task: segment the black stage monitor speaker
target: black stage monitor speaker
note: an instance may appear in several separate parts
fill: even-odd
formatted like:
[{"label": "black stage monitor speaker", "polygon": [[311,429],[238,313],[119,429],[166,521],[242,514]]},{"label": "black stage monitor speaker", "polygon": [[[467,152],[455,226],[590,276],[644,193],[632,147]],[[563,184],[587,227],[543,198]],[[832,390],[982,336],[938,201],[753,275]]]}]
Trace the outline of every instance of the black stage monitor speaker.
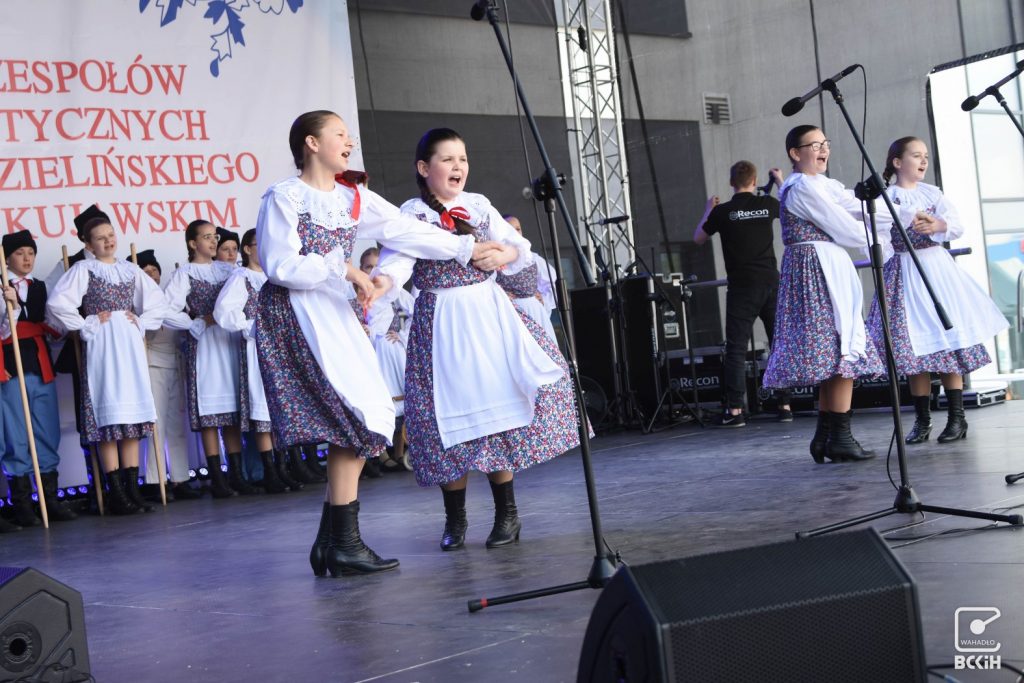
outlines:
[{"label": "black stage monitor speaker", "polygon": [[733,683],[744,681],[831,683],[851,682],[898,683],[924,682],[927,676],[915,583],[874,529],[621,568],[603,590],[592,613],[583,644],[577,678],[578,682],[668,682]]},{"label": "black stage monitor speaker", "polygon": [[83,603],[79,592],[31,568],[0,567],[0,681],[59,681],[63,683],[91,680],[85,630]]}]

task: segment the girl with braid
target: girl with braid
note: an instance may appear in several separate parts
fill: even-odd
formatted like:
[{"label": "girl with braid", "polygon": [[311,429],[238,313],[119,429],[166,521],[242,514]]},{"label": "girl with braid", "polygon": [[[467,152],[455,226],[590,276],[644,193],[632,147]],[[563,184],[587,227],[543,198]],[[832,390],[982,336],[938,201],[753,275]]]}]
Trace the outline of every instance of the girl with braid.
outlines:
[{"label": "girl with braid", "polygon": [[[941,443],[967,438],[967,426],[963,408],[963,375],[992,362],[983,344],[1009,325],[989,296],[960,268],[941,244],[963,236],[964,228],[956,211],[938,187],[922,182],[930,164],[925,142],[915,137],[903,137],[893,142],[889,148],[883,176],[888,186],[886,190],[897,210],[920,262],[953,327],[946,331],[938,318],[924,284],[897,229],[892,229],[891,242],[894,253],[884,264],[885,291],[896,367],[899,373],[907,375],[916,415],[914,427],[905,440],[908,444],[924,443],[930,436],[931,373],[939,373],[948,402],[947,424],[937,440]],[[868,322],[869,333],[880,353],[884,352],[880,311],[875,299]]]},{"label": "girl with braid", "polygon": [[378,572],[397,568],[399,560],[382,558],[362,541],[359,525],[358,479],[366,459],[379,457],[394,432],[395,414],[393,400],[379,372],[371,344],[347,299],[347,282],[354,286],[360,305],[369,307],[385,288],[384,280],[372,278],[348,263],[357,237],[376,241],[419,258],[434,258],[463,265],[494,250],[474,243],[473,237],[452,235],[402,216],[398,209],[372,191],[345,179],[353,143],[343,119],[328,110],[302,113],[292,124],[288,142],[299,174],[271,185],[263,196],[256,227],[257,254],[269,281],[261,289],[256,311],[256,345],[274,433],[279,446],[328,443],[328,483],[316,539],[310,553],[310,564],[316,576]]},{"label": "girl with braid", "polygon": [[440,486],[443,497],[446,521],[440,545],[445,552],[463,547],[467,524],[465,500],[469,471],[475,469],[487,474],[495,506],[494,525],[485,543],[488,549],[518,542],[521,527],[513,489],[513,473],[552,458],[578,445],[578,422],[567,367],[554,343],[534,320],[519,311],[495,281],[498,270],[511,277],[533,263],[529,242],[513,229],[483,195],[464,192],[469,167],[465,144],[455,131],[445,128],[429,130],[417,145],[415,163],[420,196],[403,204],[402,213],[433,224],[437,233],[462,235],[498,243],[470,266],[452,261],[426,261],[384,249],[377,269],[400,287],[411,276],[418,291],[407,352],[405,413],[413,468],[420,486]]}]

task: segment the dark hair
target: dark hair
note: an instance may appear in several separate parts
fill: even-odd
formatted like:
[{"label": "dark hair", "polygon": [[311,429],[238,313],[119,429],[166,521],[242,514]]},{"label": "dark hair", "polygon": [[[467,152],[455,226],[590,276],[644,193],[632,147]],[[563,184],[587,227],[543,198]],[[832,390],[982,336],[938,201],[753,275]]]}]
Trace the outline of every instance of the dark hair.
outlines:
[{"label": "dark hair", "polygon": [[[436,128],[427,131],[417,143],[415,161],[428,163],[435,152],[438,144],[445,141],[463,141],[462,137],[454,130],[447,128]],[[422,200],[432,209],[440,215],[446,212],[445,207],[429,189],[425,180],[417,170],[415,174],[416,182],[420,190]],[[470,224],[459,218],[452,216],[457,234],[475,234],[475,229]]]},{"label": "dark hair", "polygon": [[198,231],[201,226],[206,225],[210,225],[214,228],[213,224],[206,220],[201,219],[197,219],[188,224],[185,233],[185,237],[188,254],[188,262],[194,261],[195,251],[188,243],[198,239]]},{"label": "dark hair", "polygon": [[895,140],[890,146],[887,153],[885,168],[883,172],[883,179],[887,187],[891,182],[892,177],[896,175],[897,171],[893,164],[894,160],[901,157],[904,153],[909,143],[921,140],[913,136],[907,136]]},{"label": "dark hair", "polygon": [[89,243],[92,231],[97,227],[101,225],[112,225],[109,219],[105,217],[94,217],[87,221],[83,226],[80,232],[80,237],[83,243]]},{"label": "dark hair", "polygon": [[241,239],[240,247],[242,266],[245,267],[249,266],[250,257],[245,251],[245,247],[250,247],[256,242],[256,229],[253,228],[246,231],[243,235]]},{"label": "dark hair", "polygon": [[366,258],[370,256],[379,256],[380,252],[380,249],[376,247],[369,247],[360,255],[359,264],[361,269]]},{"label": "dark hair", "polygon": [[305,138],[310,135],[317,136],[325,126],[328,118],[333,117],[341,118],[335,113],[324,109],[304,113],[297,117],[290,128],[289,137],[289,145],[296,168],[301,171],[304,167],[305,155]]},{"label": "dark hair", "polygon": [[745,187],[752,184],[756,181],[757,171],[756,167],[751,161],[741,160],[732,165],[730,169],[730,185],[734,188]]},{"label": "dark hair", "polygon": [[808,133],[817,130],[821,129],[817,126],[806,124],[802,124],[791,129],[787,134],[785,142],[786,146],[786,154],[788,159],[793,160],[789,156],[789,151],[800,146],[802,138]]}]

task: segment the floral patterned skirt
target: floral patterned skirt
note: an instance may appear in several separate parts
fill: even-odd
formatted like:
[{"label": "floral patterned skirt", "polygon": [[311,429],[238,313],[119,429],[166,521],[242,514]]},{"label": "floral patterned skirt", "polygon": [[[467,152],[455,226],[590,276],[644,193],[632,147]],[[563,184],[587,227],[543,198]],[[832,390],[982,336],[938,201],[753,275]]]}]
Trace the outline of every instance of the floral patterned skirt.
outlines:
[{"label": "floral patterned skirt", "polygon": [[377,457],[384,451],[387,442],[384,436],[372,432],[343,402],[320,367],[301,329],[290,302],[288,289],[268,283],[261,288],[256,318],[257,353],[271,418],[272,427],[279,447],[325,442],[339,447],[352,449],[362,458]]},{"label": "floral patterned skirt", "polygon": [[814,246],[810,244],[787,246],[782,260],[773,346],[762,385],[771,388],[783,388],[816,385],[835,376],[850,378],[880,376],[884,374],[883,364],[873,344],[867,342],[864,357],[852,361],[843,359],[827,283]]},{"label": "floral patterned skirt", "polygon": [[[983,344],[978,344],[962,349],[939,351],[921,356],[915,356],[909,336],[904,299],[902,269],[902,259],[894,256],[885,263],[883,273],[895,361],[898,373],[910,376],[923,373],[944,373],[964,375],[990,363],[991,359]],[[869,338],[881,356],[885,354],[880,311],[877,298],[873,302],[867,325]]]},{"label": "floral patterned skirt", "polygon": [[421,292],[416,302],[408,348],[406,377],[405,422],[409,438],[409,454],[418,483],[422,486],[433,486],[455,481],[474,469],[483,472],[518,471],[551,459],[579,445],[579,425],[575,399],[566,363],[559,350],[538,324],[527,315],[519,313],[529,332],[545,351],[564,371],[563,378],[539,389],[535,402],[534,419],[529,425],[459,443],[447,449],[443,447],[435,416],[433,381],[433,324],[436,295],[431,292]]}]

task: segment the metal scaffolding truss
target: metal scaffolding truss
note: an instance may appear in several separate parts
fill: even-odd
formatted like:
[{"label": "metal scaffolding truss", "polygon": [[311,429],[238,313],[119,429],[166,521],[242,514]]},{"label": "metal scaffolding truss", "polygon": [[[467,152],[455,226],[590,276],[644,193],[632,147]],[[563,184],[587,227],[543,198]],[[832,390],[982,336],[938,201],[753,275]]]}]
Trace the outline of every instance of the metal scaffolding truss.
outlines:
[{"label": "metal scaffolding truss", "polygon": [[571,111],[570,145],[575,148],[574,178],[580,224],[577,228],[582,243],[586,245],[591,267],[595,267],[594,244],[586,230],[589,225],[607,258],[612,253],[613,259],[607,264],[613,269],[612,278],[617,280],[620,275],[619,268],[634,261],[632,220],[617,224],[601,225],[602,220],[610,217],[630,215],[627,161],[620,109],[610,2],[606,0],[562,0],[562,13],[558,30],[561,58],[562,80],[567,112]]}]

